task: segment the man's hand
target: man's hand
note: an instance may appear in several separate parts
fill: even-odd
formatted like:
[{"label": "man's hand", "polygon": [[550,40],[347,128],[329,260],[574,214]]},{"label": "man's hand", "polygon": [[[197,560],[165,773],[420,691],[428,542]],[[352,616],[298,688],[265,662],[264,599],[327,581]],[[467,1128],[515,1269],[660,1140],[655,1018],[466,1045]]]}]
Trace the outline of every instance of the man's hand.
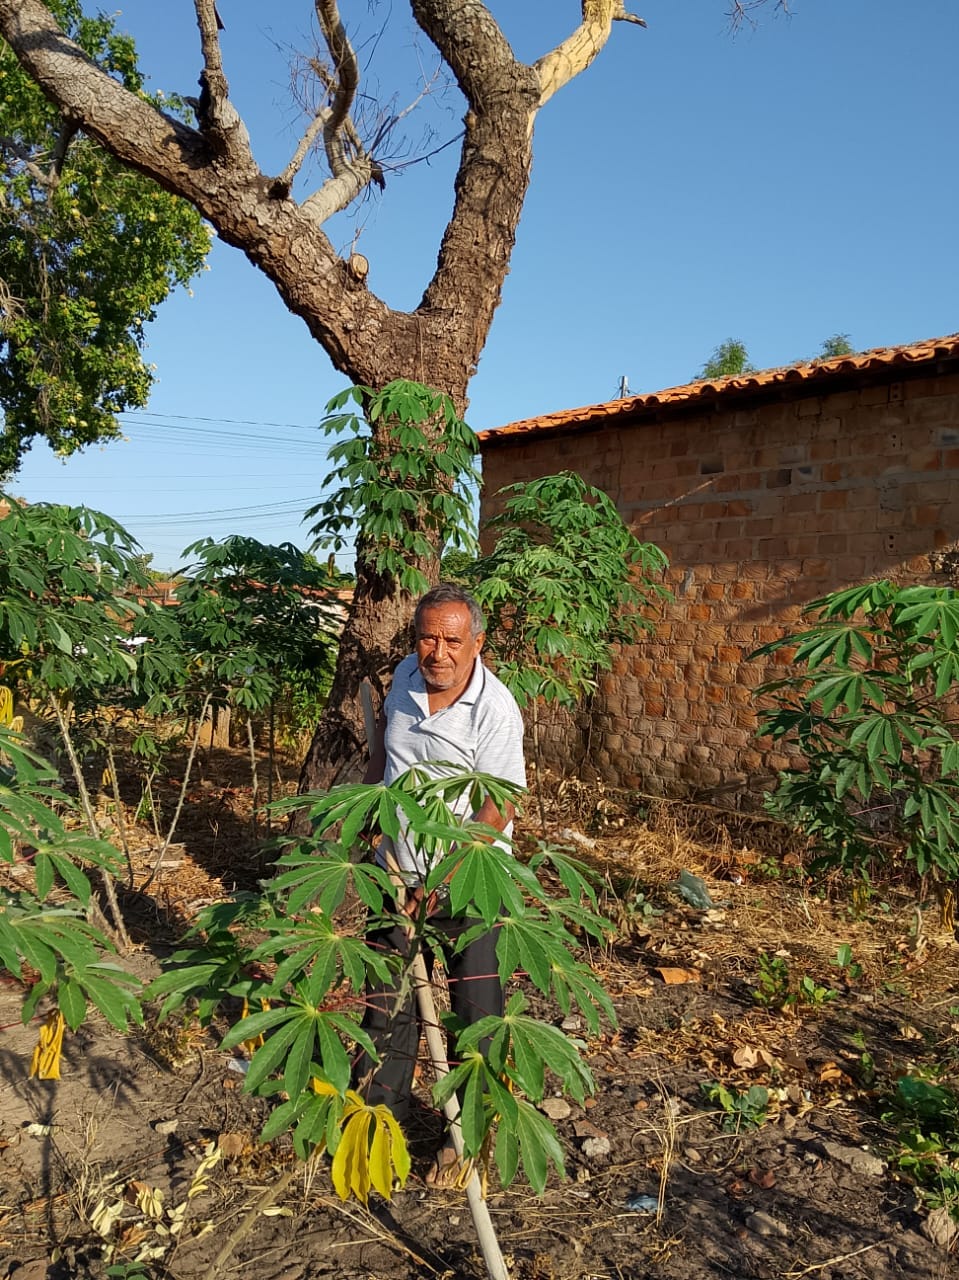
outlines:
[{"label": "man's hand", "polygon": [[411,889],[407,889],[405,899],[400,909],[409,919],[413,923],[419,918],[425,897],[427,917],[433,915],[437,908],[439,901],[437,891],[432,891],[427,895],[422,885]]}]

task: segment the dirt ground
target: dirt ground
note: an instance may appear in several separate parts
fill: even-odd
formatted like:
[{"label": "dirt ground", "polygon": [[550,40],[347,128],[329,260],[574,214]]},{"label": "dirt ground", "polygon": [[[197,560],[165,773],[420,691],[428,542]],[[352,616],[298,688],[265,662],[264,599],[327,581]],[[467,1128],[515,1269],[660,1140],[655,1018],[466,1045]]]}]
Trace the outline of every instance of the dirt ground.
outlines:
[{"label": "dirt ground", "polygon": [[[917,910],[914,888],[886,884],[853,903],[845,886],[812,884],[794,851],[769,824],[659,803],[646,810],[574,786],[550,789],[549,831],[606,873],[617,936],[588,958],[614,998],[620,1025],[587,1042],[586,1053],[599,1090],[589,1108],[549,1100],[566,1155],[566,1180],[553,1176],[541,1198],[519,1183],[504,1191],[491,1184],[488,1201],[498,1237],[515,1280],[704,1280],[770,1278],[942,1280],[959,1272],[949,1219],[920,1205],[910,1181],[896,1170],[888,1100],[897,1076],[923,1065],[954,1084],[959,1068],[959,982],[956,940],[935,909]],[[414,1174],[392,1202],[340,1203],[322,1160],[274,1194],[293,1160],[288,1144],[256,1141],[269,1104],[243,1095],[242,1060],[218,1049],[217,1034],[149,1020],[145,1028],[123,1038],[95,1016],[66,1044],[61,1081],[35,1081],[26,1075],[38,1025],[20,1025],[21,984],[0,983],[0,1278],[256,1276],[257,1280],[464,1278],[486,1275],[464,1194],[428,1190],[423,1177],[441,1131],[426,1090],[411,1130]],[[240,752],[207,756],[159,882],[123,900],[136,950],[126,961],[144,977],[152,975],[198,907],[254,880],[259,872]],[[809,977],[812,993],[785,1011],[756,1002],[761,952],[794,992]],[[766,1117],[739,1127],[717,1099],[716,1084],[738,1095],[754,1084],[770,1090]],[[703,878],[715,906],[708,911],[689,907],[675,887],[683,869]],[[133,858],[140,884],[157,857],[155,842],[138,830]],[[555,1011],[548,1015],[575,1037],[587,1032]],[[840,944],[850,945],[853,963],[834,964]],[[540,834],[532,806],[526,824]]]}]

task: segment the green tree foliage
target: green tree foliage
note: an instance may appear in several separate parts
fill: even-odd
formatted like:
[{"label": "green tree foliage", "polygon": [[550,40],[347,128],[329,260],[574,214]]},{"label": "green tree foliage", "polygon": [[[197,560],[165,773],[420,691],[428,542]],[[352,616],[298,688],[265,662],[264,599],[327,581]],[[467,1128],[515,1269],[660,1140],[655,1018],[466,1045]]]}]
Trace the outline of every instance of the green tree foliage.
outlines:
[{"label": "green tree foliage", "polygon": [[[201,268],[210,238],[196,210],[149,180],[124,167],[62,116],[24,73],[8,45],[0,41],[0,164],[2,168],[2,203],[0,207],[0,405],[5,419],[0,444],[0,477],[13,473],[34,437],[45,438],[54,449],[66,455],[92,442],[120,435],[117,413],[146,404],[153,377],[143,358],[144,327],[175,284],[185,284]],[[97,63],[130,90],[145,97],[132,39],[115,31],[112,17],[84,18],[78,0],[56,0],[50,5],[67,32]]]},{"label": "green tree foliage", "polygon": [[729,338],[717,346],[712,355],[705,363],[700,371],[695,375],[697,379],[714,380],[726,377],[739,376],[755,372],[755,368],[750,362],[745,344],[739,339]]},{"label": "green tree foliage", "polygon": [[837,333],[828,337],[822,342],[819,359],[830,359],[855,353],[848,333]]},{"label": "green tree foliage", "polygon": [[768,808],[808,834],[824,863],[866,872],[871,863],[889,855],[904,857],[920,874],[931,870],[949,881],[959,876],[959,751],[953,707],[959,676],[959,594],[952,588],[924,586],[904,587],[880,580],[831,594],[808,605],[804,611],[816,625],[759,649],[754,657],[796,647],[793,661],[801,670],[760,690],[776,699],[777,707],[764,715],[760,731],[799,751],[807,767],[784,770],[776,790],[767,799]]},{"label": "green tree foliage", "polygon": [[488,616],[489,646],[495,657],[497,673],[523,706],[537,699],[572,706],[595,687],[597,672],[610,669],[614,644],[628,643],[652,624],[645,607],[668,593],[654,580],[669,564],[661,549],[636,539],[607,495],[569,471],[502,489],[505,507],[486,527],[495,547],[490,555],[476,560],[466,573]]}]

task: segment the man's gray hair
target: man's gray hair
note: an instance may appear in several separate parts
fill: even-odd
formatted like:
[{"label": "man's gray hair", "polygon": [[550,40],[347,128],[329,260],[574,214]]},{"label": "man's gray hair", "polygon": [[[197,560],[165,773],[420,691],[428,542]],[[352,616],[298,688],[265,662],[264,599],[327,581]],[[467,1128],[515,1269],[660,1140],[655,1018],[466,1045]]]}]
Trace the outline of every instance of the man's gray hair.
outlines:
[{"label": "man's gray hair", "polygon": [[425,609],[446,605],[463,605],[469,610],[471,638],[475,638],[486,630],[486,618],[480,606],[471,594],[458,584],[450,582],[441,582],[426,593],[418,602],[414,615],[414,629],[418,631],[421,614]]}]

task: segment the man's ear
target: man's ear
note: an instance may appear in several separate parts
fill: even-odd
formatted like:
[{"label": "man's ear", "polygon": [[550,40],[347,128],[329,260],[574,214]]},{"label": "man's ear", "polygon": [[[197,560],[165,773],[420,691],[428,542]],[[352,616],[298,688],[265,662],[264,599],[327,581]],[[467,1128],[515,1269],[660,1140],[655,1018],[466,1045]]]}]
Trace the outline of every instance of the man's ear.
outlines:
[{"label": "man's ear", "polygon": [[485,642],[486,635],[485,631],[480,633],[476,638],[476,645],[477,643],[476,654],[477,654],[483,649]]}]

